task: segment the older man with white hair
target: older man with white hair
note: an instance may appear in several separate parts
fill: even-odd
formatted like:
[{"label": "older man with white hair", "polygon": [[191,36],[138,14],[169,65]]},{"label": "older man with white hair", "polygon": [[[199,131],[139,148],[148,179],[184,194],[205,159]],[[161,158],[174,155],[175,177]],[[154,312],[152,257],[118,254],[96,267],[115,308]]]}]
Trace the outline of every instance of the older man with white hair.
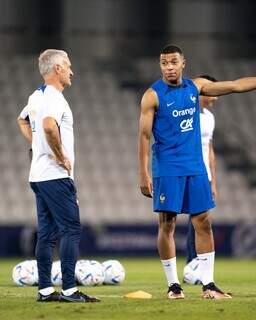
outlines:
[{"label": "older man with white hair", "polygon": [[[78,254],[81,230],[76,188],[73,181],[74,177],[73,169],[74,165],[74,148],[73,119],[71,110],[62,93],[66,86],[71,86],[71,78],[73,74],[69,57],[65,51],[52,49],[47,49],[39,57],[39,70],[44,80],[43,84],[29,97],[27,106],[23,109],[17,120],[22,133],[32,145],[32,159],[29,179],[31,187],[35,193],[37,209],[38,226],[36,254],[39,276],[39,290],[37,301],[44,302],[52,301],[75,302],[99,302],[97,298],[86,295],[77,290],[75,279],[75,266]],[[60,242],[60,255],[63,286],[61,294],[55,291],[51,282],[51,271],[53,255],[53,248],[59,236]]]}]

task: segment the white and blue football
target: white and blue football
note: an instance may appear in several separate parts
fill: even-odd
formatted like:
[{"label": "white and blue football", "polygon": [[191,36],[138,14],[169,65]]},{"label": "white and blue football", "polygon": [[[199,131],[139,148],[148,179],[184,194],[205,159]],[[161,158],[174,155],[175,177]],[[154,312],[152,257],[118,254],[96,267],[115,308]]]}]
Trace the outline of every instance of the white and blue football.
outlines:
[{"label": "white and blue football", "polygon": [[82,285],[89,286],[97,286],[102,284],[104,280],[105,276],[103,267],[102,266],[98,261],[92,260],[78,260],[76,264],[75,273],[77,282]]},{"label": "white and blue football", "polygon": [[125,277],[125,270],[122,264],[117,260],[108,260],[104,262],[103,261],[102,265],[104,269],[105,275],[104,284],[120,284],[124,281]]},{"label": "white and blue football", "polygon": [[38,284],[38,278],[37,261],[35,260],[27,260],[22,262],[21,262],[14,267],[12,272],[12,276],[14,283],[20,286],[24,286],[26,285],[30,286],[34,286]]},{"label": "white and blue football", "polygon": [[191,261],[184,267],[184,273],[183,271],[184,278],[183,276],[183,281],[188,284],[202,284],[200,276],[200,270],[199,265],[200,261],[196,258]]},{"label": "white and blue football", "polygon": [[52,263],[51,276],[51,281],[54,286],[61,286],[62,284],[62,276],[61,267],[61,263],[60,261],[56,261]]}]

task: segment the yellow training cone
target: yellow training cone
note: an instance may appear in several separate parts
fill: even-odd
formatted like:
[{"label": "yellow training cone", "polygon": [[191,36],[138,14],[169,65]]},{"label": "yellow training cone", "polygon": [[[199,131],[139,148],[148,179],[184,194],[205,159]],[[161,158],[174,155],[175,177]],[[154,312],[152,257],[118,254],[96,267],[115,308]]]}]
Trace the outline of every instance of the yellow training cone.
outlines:
[{"label": "yellow training cone", "polygon": [[140,291],[131,292],[124,295],[123,298],[138,299],[151,299],[152,297],[152,295],[144,291],[138,290]]}]

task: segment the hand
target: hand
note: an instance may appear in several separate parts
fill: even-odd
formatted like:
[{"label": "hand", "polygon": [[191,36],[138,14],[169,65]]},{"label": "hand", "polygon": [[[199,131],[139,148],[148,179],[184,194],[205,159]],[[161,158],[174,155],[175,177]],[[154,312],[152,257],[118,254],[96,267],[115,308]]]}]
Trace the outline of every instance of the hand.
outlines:
[{"label": "hand", "polygon": [[72,168],[71,163],[69,159],[64,157],[63,160],[58,160],[55,156],[51,155],[48,155],[49,158],[57,162],[58,166],[59,165],[68,171],[68,174],[70,177],[71,173]]},{"label": "hand", "polygon": [[140,182],[140,189],[142,194],[147,197],[152,198],[153,196],[153,192],[152,181],[149,175],[147,174],[143,175],[141,175]]},{"label": "hand", "polygon": [[58,161],[58,164],[68,171],[68,174],[70,177],[72,168],[70,160],[68,158],[64,158],[64,160],[62,161]]}]

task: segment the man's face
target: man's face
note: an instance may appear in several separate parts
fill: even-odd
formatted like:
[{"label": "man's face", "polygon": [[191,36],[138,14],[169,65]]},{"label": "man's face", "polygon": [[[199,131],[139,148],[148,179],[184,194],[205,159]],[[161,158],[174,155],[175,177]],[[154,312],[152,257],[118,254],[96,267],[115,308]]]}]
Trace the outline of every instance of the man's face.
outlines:
[{"label": "man's face", "polygon": [[179,54],[180,53],[170,53],[168,54],[161,54],[160,57],[160,67],[162,72],[163,78],[164,81],[168,83],[175,84],[180,84],[182,76],[182,72],[185,66],[185,61],[184,56]]},{"label": "man's face", "polygon": [[73,73],[71,69],[71,64],[69,59],[64,57],[63,62],[61,65],[58,66],[60,67],[59,72],[59,79],[64,88],[66,86],[71,86],[71,78],[73,75]]}]

